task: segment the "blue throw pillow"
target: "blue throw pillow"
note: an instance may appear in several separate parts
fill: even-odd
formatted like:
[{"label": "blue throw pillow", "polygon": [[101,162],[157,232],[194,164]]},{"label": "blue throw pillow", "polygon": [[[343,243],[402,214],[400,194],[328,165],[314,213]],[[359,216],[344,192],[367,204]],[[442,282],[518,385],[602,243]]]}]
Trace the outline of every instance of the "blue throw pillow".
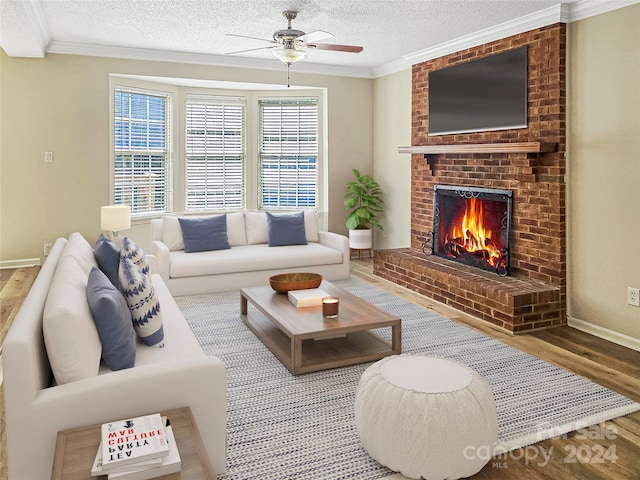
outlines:
[{"label": "blue throw pillow", "polygon": [[304,218],[304,211],[292,214],[283,214],[275,215],[267,212],[268,236],[268,242],[270,247],[276,246],[295,245],[307,245]]},{"label": "blue throw pillow", "polygon": [[227,221],[226,214],[210,216],[189,218],[181,217],[178,218],[182,231],[185,253],[190,253],[204,251],[228,249],[231,248],[228,240],[227,231]]},{"label": "blue throw pillow", "polygon": [[118,274],[120,261],[120,248],[111,240],[103,234],[100,235],[94,247],[94,255],[100,269],[117,289],[120,287]]},{"label": "blue throw pillow", "polygon": [[133,326],[130,311],[121,292],[116,289],[104,273],[96,267],[92,267],[88,280],[86,293],[88,302],[98,333],[102,346],[102,358],[110,369],[114,371],[134,367],[136,355],[136,336]]}]

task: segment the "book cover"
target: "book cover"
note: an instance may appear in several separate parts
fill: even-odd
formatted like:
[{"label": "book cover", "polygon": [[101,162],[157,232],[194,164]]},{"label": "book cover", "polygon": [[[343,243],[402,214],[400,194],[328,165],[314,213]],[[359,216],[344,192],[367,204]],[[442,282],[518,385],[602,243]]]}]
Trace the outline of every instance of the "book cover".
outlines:
[{"label": "book cover", "polygon": [[115,467],[127,465],[149,459],[166,456],[169,452],[169,447],[167,442],[165,429],[160,413],[148,415],[102,424],[101,429],[102,455],[102,468],[106,472]]},{"label": "book cover", "polygon": [[181,471],[181,460],[173,432],[172,428],[169,424],[165,429],[167,441],[169,446],[169,452],[167,456],[163,458],[161,463],[150,468],[135,469],[131,469],[127,472],[111,473],[108,474],[108,480],[147,480]]},{"label": "book cover", "polygon": [[[160,465],[165,457],[158,457],[124,465],[111,467],[108,471],[112,473],[117,472],[130,471],[134,468],[151,468]],[[102,442],[101,442],[97,451],[96,454],[91,471],[91,476],[98,476],[105,475],[108,473],[102,467]]]},{"label": "book cover", "polygon": [[320,288],[311,289],[293,290],[288,292],[288,299],[298,308],[313,306],[318,306],[322,304],[322,297],[331,296]]}]

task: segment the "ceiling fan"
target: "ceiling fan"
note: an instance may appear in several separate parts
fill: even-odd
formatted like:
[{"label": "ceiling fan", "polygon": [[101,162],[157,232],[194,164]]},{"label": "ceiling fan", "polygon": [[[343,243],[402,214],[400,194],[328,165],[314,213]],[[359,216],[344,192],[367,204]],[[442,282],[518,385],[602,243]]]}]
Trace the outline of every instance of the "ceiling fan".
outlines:
[{"label": "ceiling fan", "polygon": [[272,45],[267,46],[232,52],[228,54],[236,54],[265,49],[272,49],[275,56],[280,60],[287,65],[287,69],[289,70],[290,65],[305,57],[307,48],[355,53],[361,52],[364,47],[358,46],[318,43],[319,40],[324,40],[334,36],[330,33],[325,31],[317,30],[308,33],[292,28],[292,22],[297,16],[297,11],[284,11],[283,16],[288,20],[288,25],[286,29],[278,30],[273,33],[273,39],[267,39],[243,35],[233,34],[226,34],[230,36],[248,38],[268,42]]}]

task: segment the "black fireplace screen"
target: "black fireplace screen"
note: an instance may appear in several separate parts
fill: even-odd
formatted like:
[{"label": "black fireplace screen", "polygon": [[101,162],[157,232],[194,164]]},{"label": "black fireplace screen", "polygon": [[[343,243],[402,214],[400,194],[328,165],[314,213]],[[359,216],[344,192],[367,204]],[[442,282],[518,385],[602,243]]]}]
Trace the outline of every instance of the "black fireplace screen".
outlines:
[{"label": "black fireplace screen", "polygon": [[432,245],[432,254],[444,257],[472,266],[491,271],[503,276],[509,274],[509,240],[512,204],[512,191],[502,190],[440,185],[435,185],[434,190],[434,219]]}]

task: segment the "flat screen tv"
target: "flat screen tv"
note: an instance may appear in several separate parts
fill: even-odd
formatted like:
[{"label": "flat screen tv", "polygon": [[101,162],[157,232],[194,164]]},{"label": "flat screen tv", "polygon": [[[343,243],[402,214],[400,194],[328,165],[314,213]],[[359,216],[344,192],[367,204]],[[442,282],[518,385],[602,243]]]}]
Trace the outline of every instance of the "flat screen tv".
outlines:
[{"label": "flat screen tv", "polygon": [[449,67],[429,73],[429,123],[428,127],[429,135],[434,135],[520,128],[527,127],[527,46],[518,48]]}]

